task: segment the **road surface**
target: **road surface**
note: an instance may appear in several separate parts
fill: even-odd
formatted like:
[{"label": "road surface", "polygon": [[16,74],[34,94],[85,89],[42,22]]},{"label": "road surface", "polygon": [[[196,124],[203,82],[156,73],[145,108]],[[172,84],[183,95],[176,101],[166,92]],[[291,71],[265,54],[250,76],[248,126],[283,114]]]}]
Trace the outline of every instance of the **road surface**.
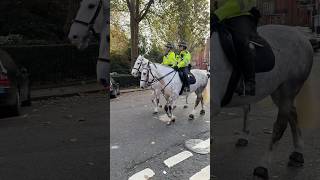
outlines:
[{"label": "road surface", "polygon": [[33,102],[33,105],[22,109],[22,115],[19,117],[0,118],[0,180],[67,180],[105,180],[108,173],[108,167],[107,152],[108,148],[107,113],[107,101],[105,95],[98,93],[72,97],[51,99]]},{"label": "road surface", "polygon": [[210,158],[209,154],[202,155],[189,151],[184,144],[187,139],[196,139],[207,140],[210,134],[209,109],[208,103],[205,108],[206,112],[205,116],[200,116],[200,105],[194,121],[188,121],[188,115],[192,109],[191,105],[194,105],[195,95],[189,98],[189,109],[183,109],[184,98],[180,98],[177,107],[175,111],[176,121],[173,125],[168,126],[161,120],[166,112],[162,109],[157,116],[152,114],[153,110],[150,99],[151,95],[151,91],[146,91],[123,94],[119,98],[111,100],[110,113],[111,120],[110,125],[111,140],[110,145],[111,157],[110,161],[111,165],[111,180],[123,180],[136,177],[140,175],[151,177],[156,180],[176,180],[189,179],[190,177],[199,175],[199,171],[207,172],[210,162]]}]

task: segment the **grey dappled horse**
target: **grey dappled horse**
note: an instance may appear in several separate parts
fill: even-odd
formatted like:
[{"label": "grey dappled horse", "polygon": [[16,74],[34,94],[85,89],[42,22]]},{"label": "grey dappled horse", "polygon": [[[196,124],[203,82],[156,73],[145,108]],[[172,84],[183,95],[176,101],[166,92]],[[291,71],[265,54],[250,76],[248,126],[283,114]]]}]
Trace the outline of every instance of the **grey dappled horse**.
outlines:
[{"label": "grey dappled horse", "polygon": [[98,57],[96,73],[97,71],[97,80],[104,85],[108,84],[109,62],[109,45],[108,47],[109,39],[109,2],[105,0],[82,0],[81,5],[73,22],[68,36],[72,43],[78,47],[78,49],[82,49],[87,48],[91,36],[95,34],[100,34],[99,59]]},{"label": "grey dappled horse", "polygon": [[[278,115],[274,125],[271,141],[267,152],[258,166],[254,170],[254,177],[258,179],[268,179],[268,169],[271,162],[271,155],[277,143],[281,138],[289,123],[293,138],[293,142],[294,150],[290,156],[288,165],[297,166],[303,165],[303,142],[297,116],[297,112],[294,104],[295,98],[309,75],[312,67],[313,59],[313,49],[309,41],[298,30],[293,27],[277,25],[266,25],[258,28],[259,34],[268,41],[272,48],[276,59],[275,66],[272,71],[264,73],[258,73],[256,76],[256,96],[247,97],[235,96],[227,107],[238,107],[249,104],[255,103],[271,95],[272,100],[278,108]],[[232,72],[232,67],[226,57],[220,43],[218,33],[213,33],[211,39],[211,44],[213,55],[211,60],[213,65],[212,86],[212,94],[211,98],[213,112],[211,114],[213,119],[220,111],[221,109],[220,103],[226,91],[229,79]]]},{"label": "grey dappled horse", "polygon": [[[162,105],[160,104],[161,88],[159,82],[155,81],[154,77],[150,74],[148,78],[148,83],[153,91],[152,94],[151,100],[154,106],[154,112],[152,113],[157,114],[158,112],[158,108],[162,108]],[[139,55],[134,64],[131,71],[132,76],[137,77],[140,75],[138,74],[142,72],[144,66],[148,63],[149,63],[149,60],[144,57],[143,55]],[[187,108],[188,106],[188,98],[189,94],[186,94],[185,100],[186,104],[185,103],[184,108]]]}]

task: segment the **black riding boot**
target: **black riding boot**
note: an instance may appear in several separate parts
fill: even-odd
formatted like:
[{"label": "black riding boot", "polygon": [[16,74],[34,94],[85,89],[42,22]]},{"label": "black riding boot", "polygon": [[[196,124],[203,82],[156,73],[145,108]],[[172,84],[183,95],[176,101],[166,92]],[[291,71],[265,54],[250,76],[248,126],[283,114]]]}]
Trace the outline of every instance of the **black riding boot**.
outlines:
[{"label": "black riding boot", "polygon": [[238,17],[232,18],[225,22],[230,31],[232,35],[239,62],[239,67],[243,74],[245,86],[245,95],[254,96],[255,94],[255,54],[254,45],[250,43],[251,36],[256,34],[256,23],[254,19],[250,16],[242,16]]},{"label": "black riding boot", "polygon": [[255,84],[256,86],[255,77],[255,53],[254,46],[253,44],[249,44],[249,50],[247,51],[247,55],[242,59],[246,62],[243,65],[243,73],[244,77],[245,91],[244,91],[246,96],[255,96]]},{"label": "black riding boot", "polygon": [[189,67],[185,67],[183,70],[184,79],[185,89],[186,92],[190,92],[190,87],[188,75],[189,73]]}]

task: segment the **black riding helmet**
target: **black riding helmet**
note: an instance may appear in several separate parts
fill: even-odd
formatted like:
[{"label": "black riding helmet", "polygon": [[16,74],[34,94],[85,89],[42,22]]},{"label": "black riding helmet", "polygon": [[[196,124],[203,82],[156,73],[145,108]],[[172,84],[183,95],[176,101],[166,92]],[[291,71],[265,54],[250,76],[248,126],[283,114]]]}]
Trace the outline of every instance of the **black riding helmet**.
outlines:
[{"label": "black riding helmet", "polygon": [[187,49],[187,43],[184,41],[180,41],[182,42],[179,42],[178,46],[180,47],[184,47],[184,49]]},{"label": "black riding helmet", "polygon": [[174,47],[174,45],[170,42],[169,42],[164,46],[171,49],[175,48]]}]

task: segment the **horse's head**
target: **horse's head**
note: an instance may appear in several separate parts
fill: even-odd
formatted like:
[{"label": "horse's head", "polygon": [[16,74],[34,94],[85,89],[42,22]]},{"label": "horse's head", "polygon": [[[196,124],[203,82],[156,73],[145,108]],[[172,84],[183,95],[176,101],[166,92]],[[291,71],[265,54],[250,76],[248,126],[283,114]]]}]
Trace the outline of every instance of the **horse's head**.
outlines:
[{"label": "horse's head", "polygon": [[144,89],[145,88],[148,86],[148,82],[149,76],[150,67],[149,64],[147,64],[142,68],[141,75],[140,84],[140,88]]},{"label": "horse's head", "polygon": [[100,0],[83,0],[77,13],[76,17],[73,21],[68,37],[72,43],[78,47],[78,49],[83,49],[87,47],[90,39],[90,36],[96,32],[95,28],[94,27],[97,19],[101,11],[102,7],[102,1]]},{"label": "horse's head", "polygon": [[141,55],[139,55],[132,69],[131,73],[134,77],[138,77],[139,73],[140,72],[141,72],[144,65],[148,63],[148,60]]}]

